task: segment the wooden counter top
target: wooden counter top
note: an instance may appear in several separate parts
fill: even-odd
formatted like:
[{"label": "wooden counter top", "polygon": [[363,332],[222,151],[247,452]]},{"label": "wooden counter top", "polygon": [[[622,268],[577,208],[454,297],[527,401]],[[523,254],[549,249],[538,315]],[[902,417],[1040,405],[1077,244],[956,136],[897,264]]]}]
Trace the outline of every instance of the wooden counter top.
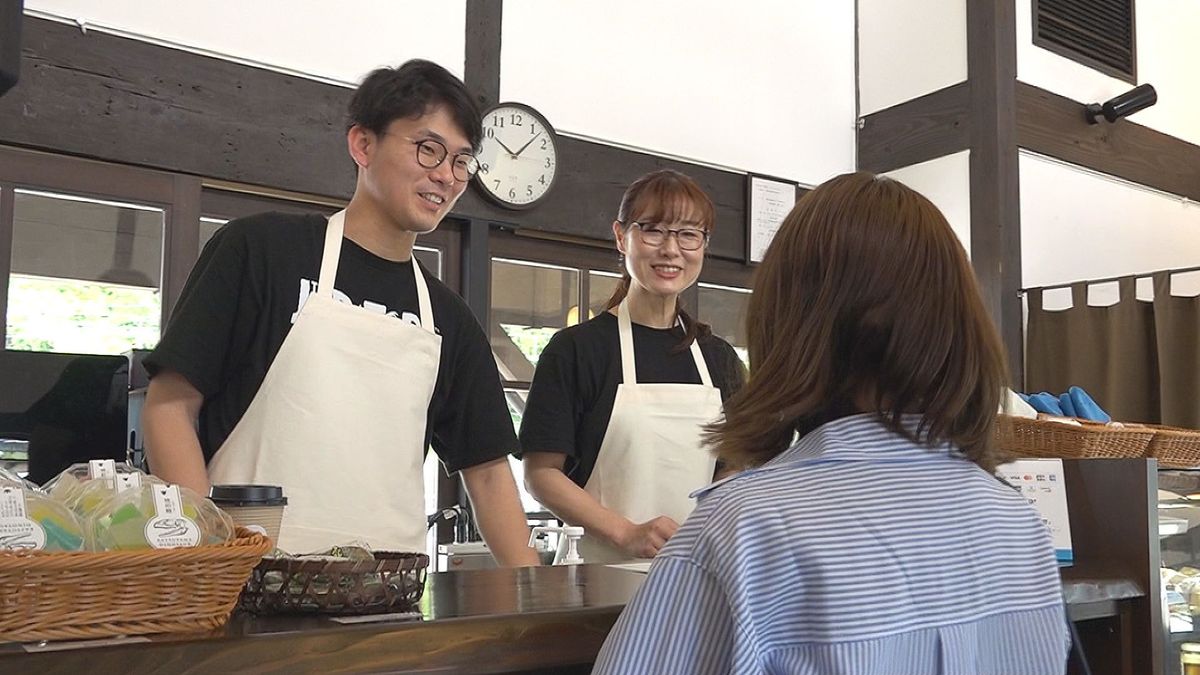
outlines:
[{"label": "wooden counter top", "polygon": [[587,671],[613,623],[644,578],[642,574],[595,565],[459,571],[430,574],[418,619],[345,625],[325,617],[269,617],[235,616],[226,626],[210,633],[158,636],[113,644],[51,643],[51,651],[36,651],[37,646],[14,644],[0,645],[0,671],[47,674],[112,673],[131,675],[146,673],[370,673],[379,672],[498,673],[550,668],[558,672]]},{"label": "wooden counter top", "polygon": [[[147,673],[375,673],[379,672],[494,673],[519,672],[586,673],[621,610],[632,597],[645,575],[599,565],[510,569],[468,570],[430,574],[418,617],[346,624],[327,617],[297,616],[257,617],[237,614],[227,625],[211,633],[156,636],[115,641],[51,643],[44,652],[35,645],[0,644],[0,673],[16,672],[39,675],[93,673],[132,675]],[[1067,567],[1064,571],[1064,594],[1076,620],[1117,613],[1117,603],[1145,595],[1135,584],[1116,575],[1091,578]]]}]

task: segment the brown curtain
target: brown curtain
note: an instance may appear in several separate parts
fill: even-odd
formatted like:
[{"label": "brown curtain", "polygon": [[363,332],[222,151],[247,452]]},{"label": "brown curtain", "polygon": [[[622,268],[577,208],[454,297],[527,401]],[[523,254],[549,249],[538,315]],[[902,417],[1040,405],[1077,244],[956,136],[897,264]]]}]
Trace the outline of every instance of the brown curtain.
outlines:
[{"label": "brown curtain", "polygon": [[1169,293],[1170,272],[1155,274],[1155,302],[1137,301],[1135,276],[1119,279],[1120,299],[1116,305],[1104,307],[1087,306],[1087,281],[1071,285],[1073,303],[1070,310],[1050,311],[1043,309],[1041,289],[1032,289],[1027,293],[1029,308],[1026,348],[1026,391],[1064,393],[1071,385],[1083,387],[1115,420],[1154,423],[1200,429],[1200,298],[1172,298]]},{"label": "brown curtain", "polygon": [[1154,296],[1153,309],[1155,318],[1157,347],[1160,364],[1161,419],[1164,424],[1200,430],[1200,297],[1175,297],[1170,295],[1170,272],[1154,274]]}]

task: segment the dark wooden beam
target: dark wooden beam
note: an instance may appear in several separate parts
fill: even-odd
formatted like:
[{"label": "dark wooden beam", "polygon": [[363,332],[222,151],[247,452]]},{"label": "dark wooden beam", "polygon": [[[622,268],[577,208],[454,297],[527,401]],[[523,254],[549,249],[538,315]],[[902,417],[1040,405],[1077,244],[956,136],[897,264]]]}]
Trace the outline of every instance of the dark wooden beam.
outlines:
[{"label": "dark wooden beam", "polygon": [[1200,202],[1200,147],[1177,138],[1127,120],[1110,123],[1088,124],[1084,116],[1084,104],[1025,83],[1016,83],[1017,141],[1022,148]]},{"label": "dark wooden beam", "polygon": [[859,168],[866,171],[883,173],[958,152],[968,148],[971,142],[968,120],[970,101],[968,84],[963,82],[865,116],[857,138]]},{"label": "dark wooden beam", "polygon": [[[351,94],[349,89],[97,32],[81,33],[77,27],[26,17],[21,83],[0,100],[0,143],[309,194],[348,199],[354,190],[354,175],[344,140],[344,110]],[[545,203],[524,212],[510,212],[491,204],[470,187],[453,212],[455,216],[605,240],[623,190],[636,177],[655,168],[674,168],[695,177],[717,204],[717,224],[709,254],[738,262],[744,258],[745,174],[719,170],[581,139],[560,138],[560,176]],[[498,51],[475,55],[472,47],[465,72],[482,96],[498,95]],[[470,35],[499,30],[499,9],[491,2],[472,4]]]},{"label": "dark wooden beam", "polygon": [[494,205],[473,186],[465,193],[454,210],[476,217],[530,229],[606,241],[611,238],[611,227],[623,192],[633,180],[647,172],[663,168],[677,169],[694,178],[713,200],[716,208],[716,224],[709,250],[709,255],[735,260],[744,260],[745,215],[745,175],[677,161],[649,154],[569,137],[560,137],[558,142],[559,172],[553,189],[542,204],[525,211],[513,212]]},{"label": "dark wooden beam", "polygon": [[1014,389],[1023,387],[1022,308],[1019,293],[1021,286],[1021,250],[1018,153],[1015,106],[1016,92],[1016,33],[1014,0],[974,0],[967,3],[967,18],[969,93],[971,219],[971,244],[972,260],[986,304],[1000,332],[1008,357]]},{"label": "dark wooden beam", "polygon": [[23,37],[22,79],[0,102],[0,142],[87,157],[311,193],[346,198],[353,192],[354,175],[346,150],[343,121],[351,90],[93,31],[85,35],[76,27],[26,16]]},{"label": "dark wooden beam", "polygon": [[483,111],[499,102],[500,88],[501,40],[503,2],[499,0],[466,0],[466,31],[464,81],[469,90],[476,96],[477,103]]}]

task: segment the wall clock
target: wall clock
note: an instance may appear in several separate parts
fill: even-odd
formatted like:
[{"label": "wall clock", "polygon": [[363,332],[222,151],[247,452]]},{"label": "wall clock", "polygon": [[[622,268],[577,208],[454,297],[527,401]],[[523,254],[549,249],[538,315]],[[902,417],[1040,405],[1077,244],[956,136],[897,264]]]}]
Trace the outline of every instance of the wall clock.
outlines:
[{"label": "wall clock", "polygon": [[554,182],[558,167],[557,137],[552,127],[541,114],[529,106],[517,103],[500,103],[483,114],[483,142],[479,156],[480,168],[476,176],[479,186],[486,195],[502,207],[513,209],[527,209],[539,203],[549,192]]}]

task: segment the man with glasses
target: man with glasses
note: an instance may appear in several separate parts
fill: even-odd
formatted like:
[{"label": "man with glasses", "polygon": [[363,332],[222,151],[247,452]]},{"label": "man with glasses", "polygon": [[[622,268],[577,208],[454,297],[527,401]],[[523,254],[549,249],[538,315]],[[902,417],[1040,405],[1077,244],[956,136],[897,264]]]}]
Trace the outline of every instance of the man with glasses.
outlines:
[{"label": "man with glasses", "polygon": [[481,116],[461,81],[435,63],[416,60],[370,73],[353,95],[349,108],[348,151],[358,168],[356,189],[347,209],[330,217],[269,213],[231,221],[210,240],[193,270],[159,345],[145,362],[152,378],[142,419],[152,471],[165,479],[207,494],[211,484],[267,484],[283,486],[288,501],[278,546],[292,553],[307,553],[359,540],[378,550],[424,551],[425,521],[422,469],[425,449],[432,446],[449,472],[461,471],[483,534],[501,565],[537,564],[507,457],[517,444],[487,338],[465,303],[412,258],[415,238],[438,227],[477,169]]}]

